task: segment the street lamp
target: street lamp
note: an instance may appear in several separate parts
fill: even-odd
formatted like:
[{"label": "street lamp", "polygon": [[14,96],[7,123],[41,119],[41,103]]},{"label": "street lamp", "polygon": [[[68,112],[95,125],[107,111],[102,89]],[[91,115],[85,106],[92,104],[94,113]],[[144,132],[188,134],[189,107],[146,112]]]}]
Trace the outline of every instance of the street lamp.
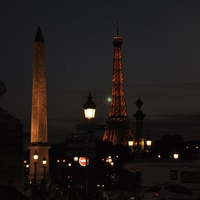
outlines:
[{"label": "street lamp", "polygon": [[131,148],[133,148],[134,142],[131,138],[129,141],[128,139],[128,146]]},{"label": "street lamp", "polygon": [[37,170],[37,165],[38,157],[39,157],[37,152],[36,149],[33,155],[34,163],[34,184],[36,187],[36,177],[37,173],[36,168]]},{"label": "street lamp", "polygon": [[24,160],[24,176],[26,179],[28,185],[28,181],[29,167],[30,167],[28,163],[27,164],[27,160]]},{"label": "street lamp", "polygon": [[92,101],[93,96],[92,98],[90,91],[89,94],[90,95],[86,98],[88,98],[87,102],[83,105],[85,118],[89,120],[90,120],[94,119],[95,115],[96,108],[96,104]]},{"label": "street lamp", "polygon": [[[86,98],[88,99],[86,103],[83,105],[85,118],[89,121],[91,121],[93,118],[94,120],[96,108],[97,105],[92,101],[93,96],[92,98],[90,91],[89,93],[89,96]],[[85,194],[86,198],[84,199],[88,200],[89,198],[89,193],[88,189],[89,191],[88,182],[88,158],[86,157],[85,175]]]},{"label": "street lamp", "polygon": [[73,165],[70,163],[67,164],[69,168],[70,167]]},{"label": "street lamp", "polygon": [[79,158],[76,156],[74,158],[75,163],[76,162],[77,162]]},{"label": "street lamp", "polygon": [[134,147],[134,141],[132,137],[130,135],[128,142],[128,146],[131,150],[131,154],[133,151],[133,147],[134,149],[133,145]]},{"label": "street lamp", "polygon": [[173,156],[176,161],[179,157],[179,154],[178,153],[174,153]]},{"label": "street lamp", "polygon": [[150,148],[152,144],[152,141],[150,135],[148,133],[147,137],[146,142],[147,147]]},{"label": "street lamp", "polygon": [[44,181],[46,177],[44,176],[46,175],[45,172],[46,168],[47,160],[45,157],[45,155],[42,161],[43,167],[43,175]]},{"label": "street lamp", "polygon": [[78,175],[78,167],[77,163],[79,159],[79,157],[77,156],[74,157],[75,167],[74,173],[75,181],[75,185],[77,185]]}]

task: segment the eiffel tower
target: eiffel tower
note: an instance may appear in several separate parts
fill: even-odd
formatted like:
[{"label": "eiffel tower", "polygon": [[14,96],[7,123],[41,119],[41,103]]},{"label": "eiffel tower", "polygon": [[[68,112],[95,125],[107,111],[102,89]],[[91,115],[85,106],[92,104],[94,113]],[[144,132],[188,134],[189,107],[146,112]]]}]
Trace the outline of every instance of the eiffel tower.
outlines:
[{"label": "eiffel tower", "polygon": [[108,126],[106,127],[108,127],[103,136],[103,141],[108,141],[114,143],[112,144],[117,144],[128,145],[128,140],[133,139],[133,135],[130,126],[130,120],[128,119],[125,100],[124,83],[123,73],[122,60],[122,51],[121,47],[122,45],[122,38],[118,33],[118,25],[117,27],[117,33],[114,37],[113,43],[114,49],[113,71],[112,81],[112,85],[111,100],[109,114],[108,119],[106,122]]}]

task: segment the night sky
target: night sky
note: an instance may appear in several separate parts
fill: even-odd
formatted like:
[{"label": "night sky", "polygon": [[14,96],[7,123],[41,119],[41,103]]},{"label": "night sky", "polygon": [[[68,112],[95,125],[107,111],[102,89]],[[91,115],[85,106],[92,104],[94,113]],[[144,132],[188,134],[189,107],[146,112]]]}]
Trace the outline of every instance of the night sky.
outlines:
[{"label": "night sky", "polygon": [[142,110],[147,115],[144,121],[144,134],[150,134],[154,140],[165,134],[179,134],[185,139],[200,139],[200,116],[200,37],[200,0],[194,0],[59,0],[16,0],[0,0],[0,58],[1,62],[0,73],[0,79],[4,81],[8,91],[0,100],[1,107],[18,119],[24,124],[24,131],[30,131],[31,101],[33,56],[33,43],[38,25],[40,25],[45,41],[47,88],[48,122],[50,141],[61,141],[65,138],[67,133],[75,132],[76,124],[84,122],[83,109],[82,105],[86,102],[88,94],[90,91],[97,106],[96,123],[103,123],[107,120],[109,108],[107,100],[111,92],[111,82],[113,67],[113,37],[116,33],[116,22],[119,21],[119,33],[123,40],[122,50],[125,94],[128,115],[135,133],[135,122],[133,115],[137,110],[135,103],[139,95],[144,103]]}]

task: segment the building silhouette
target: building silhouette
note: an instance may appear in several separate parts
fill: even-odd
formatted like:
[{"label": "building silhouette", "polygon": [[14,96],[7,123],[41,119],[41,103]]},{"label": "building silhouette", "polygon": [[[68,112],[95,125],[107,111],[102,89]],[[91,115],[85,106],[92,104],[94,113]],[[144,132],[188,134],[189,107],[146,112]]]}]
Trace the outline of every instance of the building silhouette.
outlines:
[{"label": "building silhouette", "polygon": [[130,126],[130,121],[128,118],[127,114],[125,98],[124,85],[123,71],[122,62],[122,48],[121,50],[122,42],[122,38],[118,33],[118,26],[117,29],[117,33],[114,37],[113,43],[114,49],[113,71],[112,79],[112,83],[111,100],[109,114],[107,122],[107,127],[108,127],[103,136],[103,141],[109,141],[113,143],[114,144],[119,144],[128,145],[128,140],[133,137],[133,135]]},{"label": "building silhouette", "polygon": [[[20,120],[14,117],[6,111],[0,106],[0,160],[0,184],[6,185],[7,183],[12,181],[14,186],[19,190],[22,191],[24,186],[24,179],[23,175],[24,171],[23,164],[23,139],[24,139],[26,135],[23,131],[23,125],[20,121]],[[0,80],[0,100],[2,95],[4,95],[7,91],[6,87],[3,81]]]},{"label": "building silhouette", "polygon": [[[31,136],[29,150],[30,148],[30,171],[29,178],[33,180],[35,173],[35,167],[36,167],[37,180],[41,180],[43,178],[44,174],[42,161],[44,157],[48,160],[45,168],[46,176],[48,176],[49,170],[49,149],[50,147],[48,143],[47,120],[47,113],[46,90],[46,84],[45,61],[45,48],[43,36],[40,27],[38,27],[36,35],[34,42],[34,48],[33,67],[33,71],[32,94],[32,100],[31,123]],[[34,162],[33,155],[36,151],[38,155],[37,165],[35,166]]]}]

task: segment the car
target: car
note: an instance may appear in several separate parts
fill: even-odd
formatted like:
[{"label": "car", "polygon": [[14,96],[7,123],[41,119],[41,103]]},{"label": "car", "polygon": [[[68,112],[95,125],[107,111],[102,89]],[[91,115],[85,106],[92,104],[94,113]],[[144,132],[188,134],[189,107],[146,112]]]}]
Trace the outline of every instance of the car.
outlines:
[{"label": "car", "polygon": [[167,185],[156,185],[152,187],[149,188],[143,195],[143,196],[142,200],[179,200],[200,200],[200,194],[192,191],[189,189],[180,185],[174,185],[171,184]]},{"label": "car", "polygon": [[24,193],[22,193],[16,189],[6,185],[0,185],[0,200],[29,200],[29,198],[24,195],[22,194]]}]

